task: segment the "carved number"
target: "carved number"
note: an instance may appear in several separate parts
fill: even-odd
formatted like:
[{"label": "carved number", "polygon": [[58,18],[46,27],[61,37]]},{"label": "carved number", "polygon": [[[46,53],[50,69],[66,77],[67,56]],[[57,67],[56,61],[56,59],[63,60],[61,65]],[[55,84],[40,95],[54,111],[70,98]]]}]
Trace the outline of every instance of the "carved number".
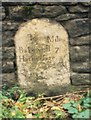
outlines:
[{"label": "carved number", "polygon": [[56,53],[60,50],[59,49],[57,46],[55,49],[55,53]]}]

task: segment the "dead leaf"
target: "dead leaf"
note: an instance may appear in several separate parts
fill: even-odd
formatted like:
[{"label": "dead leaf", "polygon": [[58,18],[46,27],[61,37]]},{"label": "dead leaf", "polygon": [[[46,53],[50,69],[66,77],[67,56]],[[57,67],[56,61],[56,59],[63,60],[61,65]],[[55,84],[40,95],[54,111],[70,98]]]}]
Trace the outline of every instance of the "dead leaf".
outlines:
[{"label": "dead leaf", "polygon": [[78,104],[78,111],[82,111],[82,108],[80,104]]},{"label": "dead leaf", "polygon": [[17,102],[16,101],[15,106],[20,107],[24,106],[24,103],[22,102]]},{"label": "dead leaf", "polygon": [[64,99],[63,102],[64,103],[68,103],[71,102],[67,99]]},{"label": "dead leaf", "polygon": [[47,102],[42,105],[48,105],[46,106],[50,107],[54,106],[54,103],[49,101],[45,101]]},{"label": "dead leaf", "polygon": [[26,118],[32,118],[33,117],[32,114],[28,114],[27,113]]},{"label": "dead leaf", "polygon": [[50,109],[53,110],[62,110],[58,107],[54,106]]}]

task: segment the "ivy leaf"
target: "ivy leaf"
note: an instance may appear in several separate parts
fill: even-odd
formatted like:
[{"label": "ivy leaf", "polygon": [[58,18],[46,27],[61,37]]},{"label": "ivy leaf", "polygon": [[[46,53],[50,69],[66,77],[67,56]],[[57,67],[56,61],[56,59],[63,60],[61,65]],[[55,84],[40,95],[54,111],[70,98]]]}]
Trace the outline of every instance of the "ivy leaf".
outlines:
[{"label": "ivy leaf", "polygon": [[78,107],[79,103],[77,103],[77,102],[72,105],[72,106],[76,108]]},{"label": "ivy leaf", "polygon": [[90,118],[90,111],[91,110],[87,109],[86,110],[77,114],[75,114],[71,117],[74,118]]},{"label": "ivy leaf", "polygon": [[85,104],[84,103],[83,108],[86,108],[91,107],[91,105],[89,104]]},{"label": "ivy leaf", "polygon": [[68,111],[68,113],[75,114],[73,113],[78,113],[78,110],[76,108],[70,107]]},{"label": "ivy leaf", "polygon": [[67,104],[63,104],[63,108],[65,109],[69,109],[71,107],[71,103],[65,103]]},{"label": "ivy leaf", "polygon": [[78,101],[76,102],[79,104],[83,104],[83,100],[84,102],[85,97],[82,98]]},{"label": "ivy leaf", "polygon": [[91,99],[91,98],[86,98],[85,100],[84,98],[84,103],[87,103],[85,104],[90,103]]},{"label": "ivy leaf", "polygon": [[76,102],[73,100],[69,101],[73,104]]}]

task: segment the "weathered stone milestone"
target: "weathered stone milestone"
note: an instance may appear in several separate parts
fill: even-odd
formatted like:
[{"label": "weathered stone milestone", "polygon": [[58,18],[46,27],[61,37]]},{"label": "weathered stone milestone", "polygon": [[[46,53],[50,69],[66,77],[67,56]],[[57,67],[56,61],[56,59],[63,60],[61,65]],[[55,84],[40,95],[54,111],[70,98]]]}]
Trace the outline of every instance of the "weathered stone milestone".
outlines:
[{"label": "weathered stone milestone", "polygon": [[64,87],[70,84],[69,62],[69,53],[68,40],[68,36],[66,30],[59,24],[55,22],[53,22],[47,19],[34,19],[32,20],[21,25],[21,26],[17,32],[15,38],[16,53],[16,57],[18,73],[18,80],[21,86],[27,90],[28,91],[35,93],[40,93],[51,94],[51,93],[55,94],[60,92],[63,86]]}]

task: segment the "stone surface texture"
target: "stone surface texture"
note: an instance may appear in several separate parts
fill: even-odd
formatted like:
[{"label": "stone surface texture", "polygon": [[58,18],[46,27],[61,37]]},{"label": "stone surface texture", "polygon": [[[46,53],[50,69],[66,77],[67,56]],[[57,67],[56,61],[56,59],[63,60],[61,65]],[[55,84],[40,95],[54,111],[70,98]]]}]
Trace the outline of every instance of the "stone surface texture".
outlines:
[{"label": "stone surface texture", "polygon": [[[2,29],[2,39],[3,47],[2,45],[3,53],[3,58],[4,64],[8,63],[6,64],[8,65],[3,65],[3,74],[5,77],[3,77],[3,81],[8,81],[5,83],[9,84],[11,83],[15,84],[15,80],[17,83],[17,80],[15,76],[15,73],[17,73],[16,60],[16,56],[14,48],[15,48],[14,39],[14,37],[20,25],[21,24],[29,20],[31,20],[35,18],[46,18],[51,19],[58,22],[67,30],[69,38],[69,44],[70,52],[69,50],[70,58],[70,66],[71,80],[73,85],[80,85],[85,84],[83,85],[91,84],[91,81],[89,76],[91,72],[87,67],[91,58],[89,54],[89,52],[91,45],[90,39],[91,33],[90,29],[89,31],[91,24],[90,20],[91,18],[91,3],[81,2],[57,3],[51,3],[45,2],[47,3],[41,2],[43,3],[32,3],[27,6],[15,6],[11,5],[14,3],[8,3],[8,5],[3,3],[2,18],[3,16]],[[9,13],[7,12],[5,17],[5,12],[4,7],[6,7],[7,6]],[[9,77],[6,77],[6,71],[7,71],[7,76]],[[13,69],[11,74],[11,68]],[[14,68],[11,67],[15,66],[14,67]],[[36,12],[37,10],[37,14]],[[1,51],[1,47],[0,49]],[[10,67],[10,71],[9,69]]]},{"label": "stone surface texture", "polygon": [[[34,91],[36,88],[39,93],[38,89],[40,88],[41,92],[42,93],[46,91],[50,93],[50,91],[52,91],[53,87],[55,90],[55,87],[57,91],[60,91],[60,89],[57,90],[57,86],[63,87],[68,85],[70,82],[69,60],[69,50],[68,39],[68,35],[65,29],[59,24],[48,19],[34,19],[32,20],[27,22],[21,25],[15,36],[16,56],[17,65],[18,71],[18,76],[20,85],[27,89],[29,91],[34,92]],[[41,88],[39,87],[40,85],[43,86],[45,85],[45,87]],[[37,85],[37,89],[36,87]]]}]

